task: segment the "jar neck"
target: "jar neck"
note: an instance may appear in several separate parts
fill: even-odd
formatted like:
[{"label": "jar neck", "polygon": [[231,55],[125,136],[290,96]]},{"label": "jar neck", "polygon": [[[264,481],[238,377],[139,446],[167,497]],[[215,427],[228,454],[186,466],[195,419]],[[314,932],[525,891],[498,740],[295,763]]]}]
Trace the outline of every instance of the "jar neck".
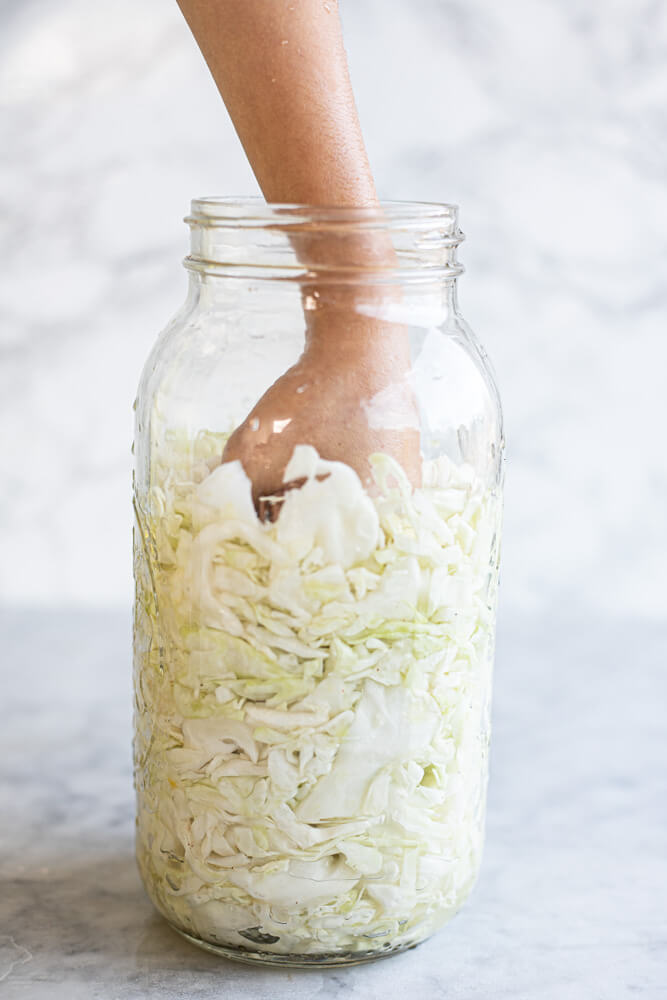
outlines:
[{"label": "jar neck", "polygon": [[239,308],[239,299],[243,298],[250,308],[265,308],[281,309],[281,302],[300,300],[306,324],[315,323],[325,310],[337,309],[343,312],[364,315],[369,318],[408,326],[417,321],[420,326],[442,326],[450,319],[459,316],[457,279],[453,277],[443,280],[404,284],[390,284],[382,285],[350,282],[343,286],[330,283],[304,282],[268,279],[254,275],[239,280],[240,275],[213,274],[197,269],[190,269],[188,294],[185,310],[226,310]]},{"label": "jar neck", "polygon": [[463,270],[457,259],[457,249],[464,237],[458,226],[457,206],[435,204],[387,202],[373,208],[320,208],[292,205],[268,205],[259,200],[198,199],[192,202],[191,214],[186,219],[191,229],[191,251],[184,263],[190,271],[211,278],[240,278],[246,281],[297,282],[307,295],[308,288],[336,288],[343,294],[345,288],[404,288],[421,285],[432,286],[453,282]]}]

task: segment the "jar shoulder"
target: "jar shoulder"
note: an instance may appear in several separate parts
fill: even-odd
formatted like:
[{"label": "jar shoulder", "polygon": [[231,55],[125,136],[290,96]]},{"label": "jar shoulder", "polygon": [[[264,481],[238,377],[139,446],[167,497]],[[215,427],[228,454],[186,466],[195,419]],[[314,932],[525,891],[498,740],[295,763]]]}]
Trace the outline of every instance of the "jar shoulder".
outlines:
[{"label": "jar shoulder", "polygon": [[486,481],[498,480],[504,447],[503,415],[497,383],[490,359],[480,340],[457,310],[449,310],[439,324],[423,329],[415,339],[411,379],[419,406],[423,452],[426,458],[436,458],[445,452],[454,462],[471,464]]},{"label": "jar shoulder", "polygon": [[461,314],[457,312],[452,318],[450,324],[446,324],[444,332],[465,344],[468,352],[473,362],[481,376],[488,392],[490,402],[494,410],[501,438],[503,434],[503,412],[500,391],[497,376],[493,362],[482,340]]},{"label": "jar shoulder", "polygon": [[150,397],[162,377],[164,369],[169,363],[179,344],[187,339],[188,330],[192,328],[197,316],[198,304],[195,298],[190,291],[181,306],[158,334],[150,350],[142,369],[137,389],[137,402],[135,408]]},{"label": "jar shoulder", "polygon": [[[203,431],[227,435],[233,432],[277,381],[297,362],[304,348],[304,317],[299,298],[282,298],[279,311],[272,308],[275,300],[248,292],[228,302],[212,305],[192,294],[158,337],[144,367],[137,398],[136,437],[150,436],[151,424],[193,434]],[[404,302],[388,322],[393,338],[397,329],[409,340],[409,361],[399,381],[407,382],[418,410],[422,453],[427,461],[446,453],[453,461],[471,464],[487,479],[494,479],[504,444],[502,409],[492,364],[479,338],[452,302],[421,309],[418,301],[414,309]],[[396,384],[385,385],[379,377],[380,389],[358,399],[358,414],[352,412],[347,398],[346,421],[368,419],[378,431],[390,430],[405,411],[405,390]],[[286,420],[293,415],[292,410],[279,415]]]}]

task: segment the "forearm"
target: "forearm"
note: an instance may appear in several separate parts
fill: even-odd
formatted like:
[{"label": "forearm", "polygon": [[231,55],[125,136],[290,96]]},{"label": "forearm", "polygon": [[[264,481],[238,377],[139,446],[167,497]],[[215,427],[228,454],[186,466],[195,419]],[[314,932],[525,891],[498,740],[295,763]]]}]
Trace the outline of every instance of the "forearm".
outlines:
[{"label": "forearm", "polygon": [[267,201],[327,205],[368,206],[378,202],[353,98],[344,49],[337,0],[177,0],[207,62]]},{"label": "forearm", "polygon": [[[367,483],[370,473],[367,456],[378,450],[393,454],[414,482],[419,482],[419,440],[411,392],[405,380],[409,367],[409,340],[404,329],[384,315],[397,294],[389,276],[397,265],[390,233],[382,225],[355,225],[356,216],[349,214],[342,224],[290,226],[293,216],[286,216],[286,230],[304,270],[302,285],[306,331],[304,351],[294,366],[269,387],[248,416],[227,441],[223,461],[241,460],[252,482],[255,501],[282,488],[282,475],[296,444],[309,442],[325,457],[349,463]],[[266,200],[272,202],[380,211],[353,98],[336,0],[178,0],[215,80]],[[369,427],[364,401],[386,392],[407,412],[406,429],[384,431]],[[379,283],[368,280],[368,271],[386,271]]]}]

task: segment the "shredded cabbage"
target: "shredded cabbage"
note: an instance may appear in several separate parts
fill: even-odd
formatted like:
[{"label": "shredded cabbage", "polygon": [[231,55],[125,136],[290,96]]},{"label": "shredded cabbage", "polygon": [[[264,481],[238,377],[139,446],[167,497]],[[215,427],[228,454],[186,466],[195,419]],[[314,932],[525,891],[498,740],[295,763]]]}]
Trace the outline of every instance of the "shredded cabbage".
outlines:
[{"label": "shredded cabbage", "polygon": [[311,446],[296,447],[284,481],[305,477],[305,485],[287,493],[275,523],[260,522],[253,505],[249,482],[239,462],[219,464],[225,436],[206,432],[193,439],[174,432],[163,435],[154,457],[150,492],[136,501],[135,767],[138,802],[138,859],[146,886],[158,908],[182,931],[216,946],[280,955],[363,955],[404,947],[423,939],[456,912],[474,885],[482,850],[499,511],[499,497],[478,483],[472,469],[442,458],[424,465],[423,487],[413,490],[397,462],[384,454],[372,457],[375,489],[365,492],[355,472],[345,464],[323,461]]}]

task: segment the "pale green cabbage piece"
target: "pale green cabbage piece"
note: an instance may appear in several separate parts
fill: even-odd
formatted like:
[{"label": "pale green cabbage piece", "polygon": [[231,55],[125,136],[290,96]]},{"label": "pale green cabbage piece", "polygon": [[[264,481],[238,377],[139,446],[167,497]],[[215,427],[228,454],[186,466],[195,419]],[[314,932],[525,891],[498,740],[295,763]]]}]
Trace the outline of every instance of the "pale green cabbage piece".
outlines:
[{"label": "pale green cabbage piece", "polygon": [[224,435],[165,432],[154,456],[151,492],[136,502],[135,735],[138,858],[146,886],[159,909],[181,929],[214,944],[280,954],[357,954],[397,947],[423,939],[458,910],[476,879],[482,847],[500,500],[476,480],[473,470],[443,458],[424,467],[424,487],[413,490],[399,466],[385,454],[372,457],[375,489],[366,494],[355,472],[345,464],[322,461],[312,447],[296,447],[284,481],[306,476],[305,486],[288,492],[276,523],[260,523],[252,502],[249,482],[239,462],[220,464]]}]

